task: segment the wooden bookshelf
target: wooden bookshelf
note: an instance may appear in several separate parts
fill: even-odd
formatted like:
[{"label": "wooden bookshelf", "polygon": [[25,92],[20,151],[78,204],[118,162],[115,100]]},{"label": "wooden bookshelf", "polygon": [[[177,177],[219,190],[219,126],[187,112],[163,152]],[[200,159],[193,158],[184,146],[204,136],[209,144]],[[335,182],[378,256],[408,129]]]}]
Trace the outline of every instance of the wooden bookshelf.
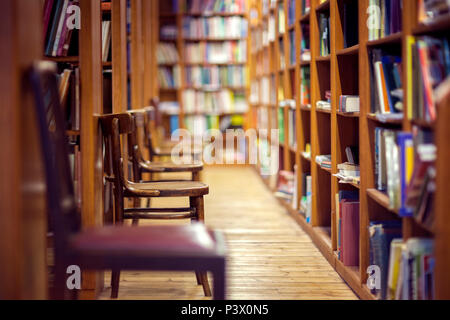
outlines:
[{"label": "wooden bookshelf", "polygon": [[[441,34],[450,29],[447,15],[430,24],[424,25],[417,22],[417,7],[415,1],[403,1],[402,21],[404,26],[401,31],[376,40],[369,41],[369,34],[366,24],[369,0],[330,0],[326,1],[312,0],[310,11],[302,14],[301,2],[296,1],[296,24],[285,27],[285,34],[279,34],[276,26],[275,41],[258,45],[251,53],[251,64],[261,66],[250,71],[251,85],[260,84],[264,78],[273,76],[275,80],[271,86],[278,92],[279,85],[284,88],[284,99],[296,99],[296,110],[297,148],[293,149],[286,143],[279,148],[283,159],[279,169],[294,171],[293,165],[297,165],[298,199],[302,196],[301,173],[310,173],[312,177],[312,223],[307,223],[305,217],[284,200],[279,201],[310,236],[324,256],[354,291],[363,299],[375,299],[366,286],[367,276],[366,270],[369,265],[369,222],[376,220],[402,220],[402,231],[404,240],[414,237],[434,237],[436,244],[435,258],[436,262],[436,299],[450,299],[450,278],[445,270],[449,270],[450,219],[447,210],[449,202],[445,187],[449,180],[448,158],[448,124],[448,108],[439,108],[437,123],[420,120],[410,120],[405,116],[401,119],[381,121],[371,112],[369,51],[375,48],[393,49],[402,55],[402,60],[406,61],[407,36],[414,35]],[[438,150],[437,169],[438,173],[435,217],[439,226],[434,232],[417,223],[413,218],[401,218],[397,210],[390,208],[388,195],[375,189],[374,164],[374,144],[373,133],[375,126],[407,131],[411,131],[414,125],[434,132]],[[341,190],[354,190],[360,193],[360,257],[358,266],[345,266],[336,256],[337,242],[335,194]],[[339,183],[338,178],[331,175],[338,172],[337,165],[346,161],[345,150],[346,146],[360,146],[360,183]],[[342,10],[344,3],[358,3],[359,42],[345,49],[344,43]],[[278,0],[275,7],[263,12],[262,3],[254,1],[253,7],[258,13],[258,20],[250,27],[250,38],[259,37],[266,28],[270,18],[274,14],[278,27],[277,12],[278,5],[283,5],[287,17],[288,0]],[[330,54],[324,57],[319,54],[319,35],[318,13],[330,14]],[[295,32],[296,62],[294,69],[286,58],[287,69],[282,70],[278,64],[280,52],[279,39],[283,40],[285,57],[289,55],[289,32]],[[310,77],[311,109],[300,104],[301,69],[307,66],[311,66]],[[360,112],[350,113],[338,112],[340,95],[360,95]],[[300,48],[305,24],[310,25],[310,37],[311,61],[302,61]],[[315,161],[316,155],[332,154],[332,166],[330,170],[322,168]],[[316,109],[316,102],[325,99],[325,90],[331,90],[331,111]],[[268,107],[259,86],[259,98],[252,109],[256,113]],[[270,128],[278,128],[277,111],[272,119],[267,119]],[[306,143],[311,144],[311,158],[306,158],[303,154]],[[263,181],[275,192],[275,185],[269,183],[270,178],[264,177]],[[285,135],[287,138],[288,126],[287,114],[285,114]],[[406,81],[402,81],[404,93],[408,90]],[[407,67],[403,69],[403,79],[407,79]],[[275,106],[280,102],[277,95]],[[259,122],[253,121],[255,129]],[[448,98],[442,103],[448,105]],[[260,166],[254,167],[259,172]]]},{"label": "wooden bookshelf", "polygon": [[[178,0],[178,8],[173,8],[173,3],[162,0],[157,0],[158,4],[159,20],[159,28],[165,25],[175,25],[177,32],[176,38],[172,39],[165,39],[158,35],[159,42],[170,42],[175,44],[178,52],[178,62],[167,64],[161,63],[156,67],[165,67],[170,68],[173,76],[173,68],[178,67],[180,71],[180,81],[176,87],[172,88],[165,88],[159,85],[159,96],[161,101],[173,101],[178,103],[180,110],[178,115],[179,127],[184,128],[186,127],[185,123],[186,117],[194,113],[186,111],[183,105],[183,94],[184,90],[190,89],[207,92],[216,91],[223,89],[228,89],[234,92],[244,92],[248,97],[249,89],[248,84],[245,86],[220,86],[216,88],[210,88],[206,85],[202,86],[192,86],[186,84],[186,70],[190,67],[206,67],[236,66],[248,68],[249,62],[249,48],[247,43],[247,56],[245,62],[214,63],[204,62],[192,62],[186,61],[185,52],[186,45],[192,44],[221,43],[229,41],[244,41],[249,42],[249,37],[221,37],[217,38],[211,37],[186,37],[183,33],[183,20],[186,18],[235,17],[248,18],[248,12],[238,12],[234,13],[220,12],[207,13],[199,12],[183,12],[184,0]],[[170,127],[168,117],[163,117],[164,125],[166,129]],[[251,117],[244,113],[244,128],[248,126],[248,119]],[[241,112],[227,114],[230,115],[241,115]],[[167,129],[165,133],[170,133]],[[155,74],[159,71],[157,68]]]}]

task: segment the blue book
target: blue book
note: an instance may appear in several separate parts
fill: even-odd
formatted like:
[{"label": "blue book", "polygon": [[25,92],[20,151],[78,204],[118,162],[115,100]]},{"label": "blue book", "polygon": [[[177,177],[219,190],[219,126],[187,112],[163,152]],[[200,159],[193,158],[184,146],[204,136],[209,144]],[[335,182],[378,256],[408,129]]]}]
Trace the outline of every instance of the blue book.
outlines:
[{"label": "blue book", "polygon": [[390,246],[393,239],[402,238],[402,228],[401,221],[397,220],[393,220],[391,221],[371,221],[369,225],[370,260],[370,265],[375,265],[379,267],[381,272],[381,289],[374,292],[374,293],[378,294],[380,299],[386,299],[387,294],[388,272],[389,266]]},{"label": "blue book", "polygon": [[171,133],[172,133],[178,129],[179,129],[179,116],[177,115],[171,115],[170,118],[170,127]]}]

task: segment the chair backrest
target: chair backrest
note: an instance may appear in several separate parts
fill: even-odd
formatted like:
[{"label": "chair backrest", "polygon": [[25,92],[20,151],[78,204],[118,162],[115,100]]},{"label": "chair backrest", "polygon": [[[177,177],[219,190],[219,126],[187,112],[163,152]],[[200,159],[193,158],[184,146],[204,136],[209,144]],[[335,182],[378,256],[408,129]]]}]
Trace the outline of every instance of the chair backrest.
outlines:
[{"label": "chair backrest", "polygon": [[31,69],[29,73],[29,78],[35,100],[36,114],[41,141],[42,153],[44,161],[45,172],[47,188],[47,201],[49,226],[54,235],[55,260],[61,258],[66,252],[68,238],[70,234],[79,231],[81,226],[81,222],[80,215],[77,209],[74,193],[74,189],[68,155],[69,154],[68,139],[65,133],[65,123],[59,95],[56,64],[50,62],[37,62]]},{"label": "chair backrest", "polygon": [[145,142],[146,146],[149,150],[150,156],[150,160],[153,160],[153,158],[155,154],[155,145],[153,141],[154,137],[156,133],[156,126],[155,121],[156,115],[155,108],[150,106],[145,108],[144,125],[144,130]]},{"label": "chair backrest", "polygon": [[130,113],[121,113],[119,114],[112,114],[104,115],[99,117],[103,134],[105,149],[105,171],[106,179],[114,184],[114,191],[115,213],[116,223],[120,223],[123,221],[124,205],[124,190],[126,187],[128,182],[124,174],[124,157],[128,156],[127,154],[123,155],[123,149],[121,141],[121,135],[124,139],[127,138],[132,131],[132,119]]},{"label": "chair backrest", "polygon": [[145,137],[146,136],[145,129],[145,112],[142,110],[133,110],[127,112],[131,115],[132,121],[132,130],[128,137],[129,160],[131,161],[133,170],[133,182],[139,182],[142,178],[142,171],[140,167],[140,162],[146,162],[142,154],[140,146],[140,138],[142,137],[145,146],[147,144]]}]

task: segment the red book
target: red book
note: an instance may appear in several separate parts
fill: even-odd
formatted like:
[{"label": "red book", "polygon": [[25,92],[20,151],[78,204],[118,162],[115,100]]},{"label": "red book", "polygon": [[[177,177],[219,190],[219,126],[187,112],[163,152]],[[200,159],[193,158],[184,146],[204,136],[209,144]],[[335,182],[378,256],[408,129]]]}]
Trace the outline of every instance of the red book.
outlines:
[{"label": "red book", "polygon": [[341,255],[345,266],[359,266],[359,230],[360,226],[359,211],[359,202],[352,201],[348,201],[344,200],[341,205],[342,211],[341,210],[342,222],[342,242]]}]

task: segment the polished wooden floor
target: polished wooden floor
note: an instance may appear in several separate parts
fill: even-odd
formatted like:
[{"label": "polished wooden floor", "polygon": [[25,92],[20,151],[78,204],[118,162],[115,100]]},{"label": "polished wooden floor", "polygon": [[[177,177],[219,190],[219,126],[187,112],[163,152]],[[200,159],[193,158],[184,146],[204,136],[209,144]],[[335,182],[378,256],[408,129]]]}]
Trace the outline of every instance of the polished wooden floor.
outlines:
[{"label": "polished wooden floor", "polygon": [[[208,167],[203,174],[203,180],[210,185],[210,193],[205,200],[206,224],[211,227],[223,231],[226,236],[229,256],[227,269],[228,279],[227,299],[358,299],[323,257],[308,237],[279,204],[265,186],[252,168],[240,167]],[[196,286],[195,273],[139,272],[123,272],[121,279],[119,299],[205,299],[201,286]],[[109,273],[105,277],[105,289],[101,295],[101,299],[108,299],[110,292]],[[154,205],[162,205],[169,202],[174,203],[174,199],[161,199]],[[184,201],[177,200],[177,204],[184,205]],[[141,222],[147,224],[156,222]]]}]

